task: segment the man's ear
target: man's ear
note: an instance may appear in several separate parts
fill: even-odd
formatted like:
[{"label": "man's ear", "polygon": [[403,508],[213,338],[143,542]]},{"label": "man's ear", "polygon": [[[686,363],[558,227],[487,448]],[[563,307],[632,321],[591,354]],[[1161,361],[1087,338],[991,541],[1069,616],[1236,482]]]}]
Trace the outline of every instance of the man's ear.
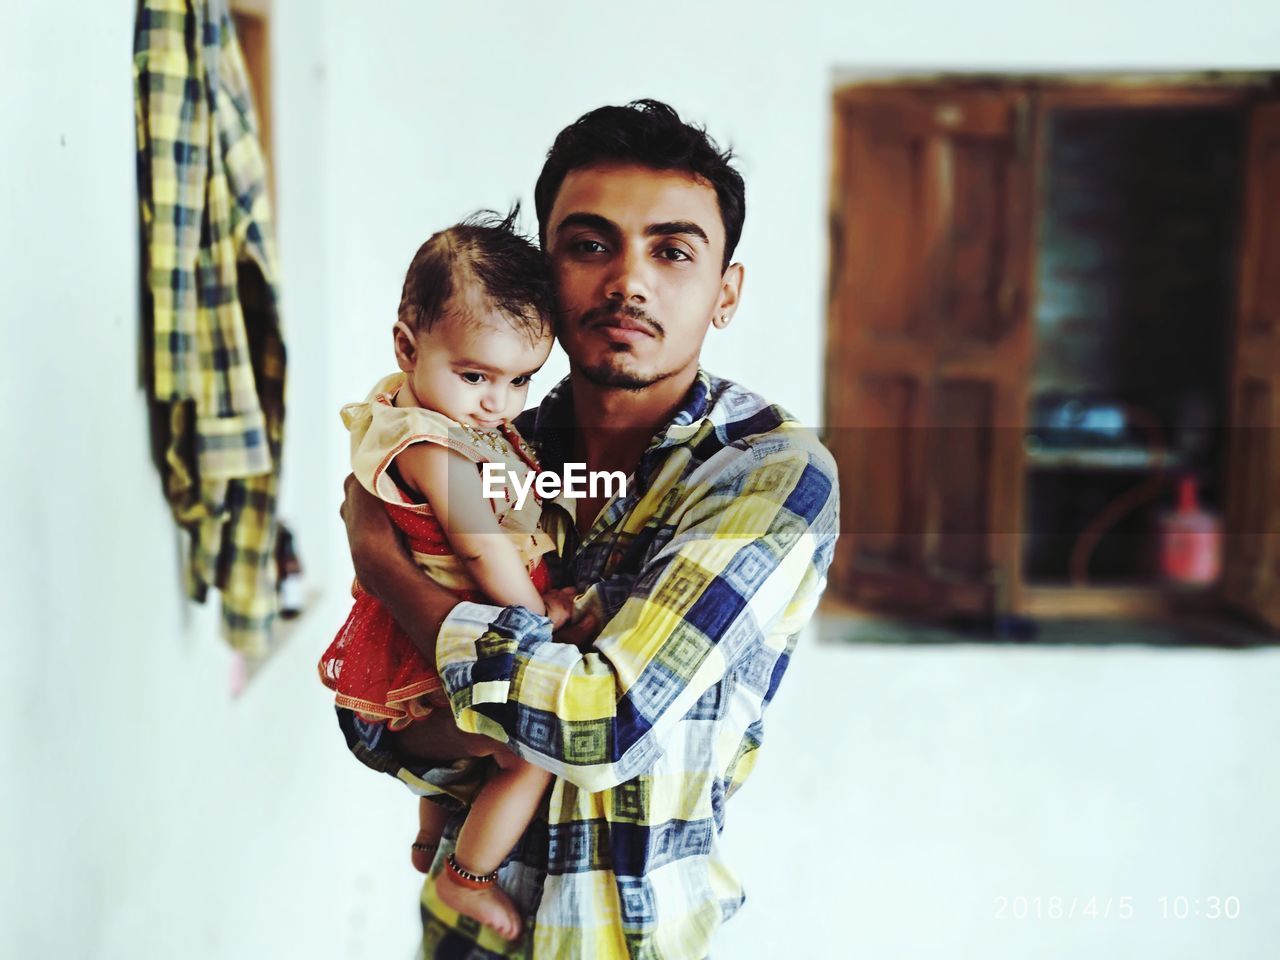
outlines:
[{"label": "man's ear", "polygon": [[720,295],[712,321],[713,325],[718,329],[724,329],[732,319],[740,301],[742,286],[745,274],[744,267],[739,263],[733,263],[728,266],[723,274]]},{"label": "man's ear", "polygon": [[400,371],[410,373],[414,370],[418,357],[418,347],[416,334],[404,321],[398,320],[393,327],[394,349]]}]

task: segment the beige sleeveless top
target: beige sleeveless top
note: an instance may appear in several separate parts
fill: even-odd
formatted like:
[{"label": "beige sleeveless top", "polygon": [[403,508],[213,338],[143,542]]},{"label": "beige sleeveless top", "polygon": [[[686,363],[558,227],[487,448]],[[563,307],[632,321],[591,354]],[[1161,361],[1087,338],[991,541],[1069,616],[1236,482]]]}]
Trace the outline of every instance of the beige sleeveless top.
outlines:
[{"label": "beige sleeveless top", "polygon": [[[430,517],[436,516],[430,504],[414,504],[387,471],[397,455],[416,442],[436,443],[458,452],[479,466],[487,462],[499,463],[523,485],[530,470],[538,468],[535,456],[517,432],[509,425],[500,430],[482,431],[422,407],[396,407],[393,400],[407,378],[402,372],[380,379],[364,402],[345,405],[340,412],[351,438],[351,463],[353,473],[362,486],[385,503]],[[515,506],[517,494],[504,474],[501,498],[489,500],[499,524],[529,569],[544,554],[554,549],[553,539],[538,527],[543,509],[531,491],[520,509]],[[412,552],[416,563],[436,582],[451,590],[477,590],[462,561],[452,554],[440,555]]]}]

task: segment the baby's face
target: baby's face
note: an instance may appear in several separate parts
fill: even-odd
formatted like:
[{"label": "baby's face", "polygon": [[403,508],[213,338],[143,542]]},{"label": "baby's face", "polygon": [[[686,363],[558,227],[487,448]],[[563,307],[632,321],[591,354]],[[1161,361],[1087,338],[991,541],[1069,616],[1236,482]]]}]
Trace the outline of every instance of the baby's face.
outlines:
[{"label": "baby's face", "polygon": [[553,341],[550,331],[535,343],[498,311],[472,311],[466,319],[453,316],[442,317],[430,331],[418,332],[416,357],[409,375],[418,403],[460,422],[488,431],[517,416],[525,408],[530,379],[547,360]]}]

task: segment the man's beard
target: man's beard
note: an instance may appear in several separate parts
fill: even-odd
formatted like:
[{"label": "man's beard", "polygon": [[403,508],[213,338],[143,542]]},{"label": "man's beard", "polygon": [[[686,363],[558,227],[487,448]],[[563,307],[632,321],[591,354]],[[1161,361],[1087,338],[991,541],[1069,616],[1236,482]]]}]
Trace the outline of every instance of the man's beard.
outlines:
[{"label": "man's beard", "polygon": [[[673,375],[675,371],[658,372],[627,369],[626,359],[631,355],[630,344],[614,343],[610,360],[591,365],[583,363],[577,365],[576,369],[587,381],[597,386],[632,391],[640,391]],[[660,340],[666,335],[662,325],[641,308],[615,302],[587,310],[576,319],[575,324],[581,331],[612,318],[622,317],[642,323],[651,329],[655,338]]]},{"label": "man's beard", "polygon": [[639,372],[623,369],[613,364],[603,363],[590,366],[579,365],[577,370],[587,381],[597,386],[638,392],[673,375],[675,371],[663,372]]}]

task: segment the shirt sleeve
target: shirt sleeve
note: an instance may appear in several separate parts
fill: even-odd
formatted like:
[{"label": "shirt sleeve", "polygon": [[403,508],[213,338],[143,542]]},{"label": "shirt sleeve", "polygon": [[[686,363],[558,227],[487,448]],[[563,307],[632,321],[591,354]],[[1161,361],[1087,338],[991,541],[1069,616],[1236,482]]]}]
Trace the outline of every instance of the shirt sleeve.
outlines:
[{"label": "shirt sleeve", "polygon": [[826,452],[775,446],[769,451],[728,449],[707,464],[711,479],[687,485],[678,523],[631,584],[625,599],[588,652],[552,640],[549,621],[520,607],[499,608],[475,603],[460,603],[440,629],[436,659],[460,729],[505,741],[524,757],[591,792],[610,788],[646,770],[659,756],[664,735],[708,689],[724,678],[754,645],[772,641],[780,646],[808,620],[820,595],[836,538],[837,517],[834,467]]}]

